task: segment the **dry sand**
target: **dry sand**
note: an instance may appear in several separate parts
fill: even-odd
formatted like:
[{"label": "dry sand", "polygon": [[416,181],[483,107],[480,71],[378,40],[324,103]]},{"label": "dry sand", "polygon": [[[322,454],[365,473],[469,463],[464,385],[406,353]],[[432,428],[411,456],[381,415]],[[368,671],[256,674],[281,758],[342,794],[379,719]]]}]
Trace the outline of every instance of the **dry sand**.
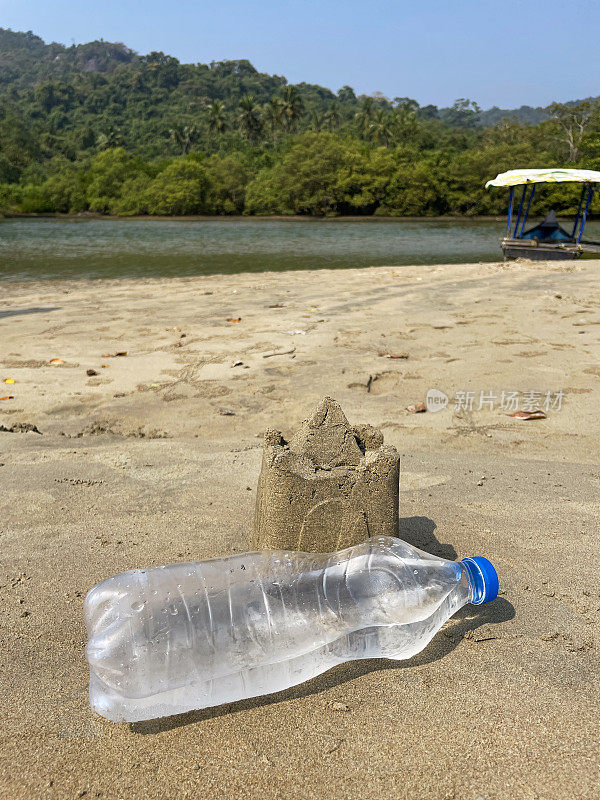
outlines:
[{"label": "dry sand", "polygon": [[[570,264],[495,264],[239,275],[170,280],[3,284],[0,302],[0,376],[17,382],[0,385],[0,425],[33,424],[42,434],[0,432],[0,587],[1,687],[0,798],[281,798],[440,799],[597,798],[600,792],[598,642],[600,611],[597,520],[600,479],[600,262]],[[401,453],[400,535],[425,549],[453,558],[485,553],[500,569],[502,595],[490,606],[464,609],[422,654],[408,662],[357,662],[338,667],[318,679],[278,695],[137,725],[111,725],[88,710],[82,602],[89,587],[124,569],[245,551],[252,518],[263,431],[271,425],[290,433],[325,393],[337,397],[351,421],[377,424]],[[522,422],[496,407],[478,410],[480,392],[516,391],[564,392],[562,407],[543,420]],[[449,407],[439,413],[409,414],[404,408],[434,386],[451,395]],[[458,391],[475,391],[474,410],[452,409]]]}]

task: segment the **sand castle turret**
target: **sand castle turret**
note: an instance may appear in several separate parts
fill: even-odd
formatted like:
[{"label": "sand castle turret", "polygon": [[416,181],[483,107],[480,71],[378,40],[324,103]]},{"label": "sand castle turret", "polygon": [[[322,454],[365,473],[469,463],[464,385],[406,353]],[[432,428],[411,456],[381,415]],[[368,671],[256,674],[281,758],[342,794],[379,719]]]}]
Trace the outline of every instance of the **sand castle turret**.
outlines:
[{"label": "sand castle turret", "polygon": [[328,552],[348,547],[374,535],[396,536],[398,529],[399,455],[394,447],[384,445],[381,432],[369,425],[351,427],[338,403],[327,396],[319,404],[309,419],[305,420],[298,432],[287,443],[280,432],[273,430],[266,431],[251,546],[255,549],[281,549],[314,552]]}]

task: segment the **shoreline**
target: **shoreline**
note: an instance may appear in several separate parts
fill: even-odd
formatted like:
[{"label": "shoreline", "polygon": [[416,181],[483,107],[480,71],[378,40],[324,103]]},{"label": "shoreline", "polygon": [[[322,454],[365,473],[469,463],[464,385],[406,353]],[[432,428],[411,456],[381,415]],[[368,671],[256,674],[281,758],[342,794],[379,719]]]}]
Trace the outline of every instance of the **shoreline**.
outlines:
[{"label": "shoreline", "polygon": [[[45,214],[31,213],[11,214],[4,212],[3,219],[48,219],[70,221],[104,220],[113,221],[248,221],[341,222],[394,222],[407,221],[411,222],[442,221],[469,222],[473,221],[496,222],[504,221],[504,217],[491,215],[481,216],[424,216],[420,217],[398,216],[349,216],[267,215],[214,215],[163,216],[141,215],[125,216],[97,214],[90,212],[83,212],[79,214],[44,213]],[[588,219],[594,218],[589,214]]]}]

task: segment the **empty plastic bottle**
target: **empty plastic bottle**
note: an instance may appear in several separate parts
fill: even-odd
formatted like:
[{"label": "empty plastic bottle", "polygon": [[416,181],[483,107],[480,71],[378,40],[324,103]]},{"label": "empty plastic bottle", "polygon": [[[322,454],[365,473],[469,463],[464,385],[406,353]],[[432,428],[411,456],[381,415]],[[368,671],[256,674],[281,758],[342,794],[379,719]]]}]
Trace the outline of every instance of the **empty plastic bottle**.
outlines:
[{"label": "empty plastic bottle", "polygon": [[90,666],[90,701],[93,709],[110,720],[131,722],[160,717],[279,691],[307,680],[340,663],[353,659],[380,657],[405,660],[422,650],[451,615],[467,603],[481,604],[497,597],[498,576],[487,558],[475,557],[456,562],[428,554],[396,538],[382,536],[333,554],[311,554],[292,552],[256,552],[219,559],[125,572],[100,583],[89,592],[84,605],[89,638],[86,653]]}]

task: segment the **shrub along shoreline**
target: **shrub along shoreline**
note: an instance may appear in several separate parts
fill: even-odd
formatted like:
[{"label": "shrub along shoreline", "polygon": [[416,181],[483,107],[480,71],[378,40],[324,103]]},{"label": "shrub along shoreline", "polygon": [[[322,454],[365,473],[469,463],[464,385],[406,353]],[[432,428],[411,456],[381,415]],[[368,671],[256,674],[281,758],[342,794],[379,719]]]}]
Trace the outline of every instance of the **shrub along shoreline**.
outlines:
[{"label": "shrub along shoreline", "polygon": [[[352,137],[326,132],[308,132],[291,136],[279,152],[271,152],[268,159],[259,159],[250,151],[206,154],[199,152],[148,161],[120,147],[110,148],[77,162],[57,158],[49,167],[47,177],[37,182],[0,184],[0,210],[6,214],[91,213],[115,216],[175,216],[204,215],[297,216],[465,217],[502,215],[506,205],[505,191],[484,189],[485,181],[504,169],[520,165],[545,166],[549,159],[532,154],[515,160],[498,144],[451,154],[417,153],[406,147],[373,147]],[[576,186],[564,185],[538,193],[537,204],[540,210],[551,206],[559,213],[573,213],[580,193]],[[596,159],[577,165],[597,169]]]}]

